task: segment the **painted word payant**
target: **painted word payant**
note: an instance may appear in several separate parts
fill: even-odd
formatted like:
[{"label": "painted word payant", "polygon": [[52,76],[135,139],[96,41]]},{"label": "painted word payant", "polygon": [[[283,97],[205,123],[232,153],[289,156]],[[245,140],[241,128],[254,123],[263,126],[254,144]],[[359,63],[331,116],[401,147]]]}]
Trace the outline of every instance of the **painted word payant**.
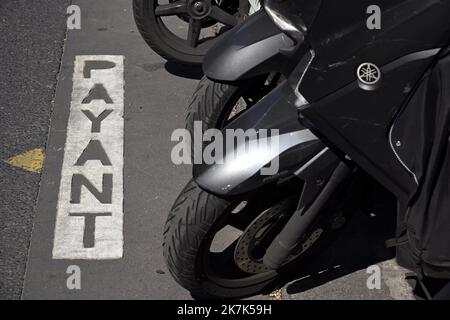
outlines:
[{"label": "painted word payant", "polygon": [[73,79],[73,88],[59,192],[53,251],[53,259],[117,259],[122,257],[123,249],[123,120],[124,95],[123,56],[76,56]]}]

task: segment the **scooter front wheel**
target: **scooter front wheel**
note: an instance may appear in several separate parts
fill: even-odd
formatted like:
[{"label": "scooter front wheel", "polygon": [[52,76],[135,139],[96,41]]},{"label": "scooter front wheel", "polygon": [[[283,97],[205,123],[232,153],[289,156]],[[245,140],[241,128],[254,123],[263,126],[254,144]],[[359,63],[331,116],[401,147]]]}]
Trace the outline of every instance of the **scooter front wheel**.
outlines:
[{"label": "scooter front wheel", "polygon": [[[265,250],[282,228],[295,210],[298,198],[295,191],[300,186],[263,190],[259,190],[257,194],[231,199],[220,198],[199,188],[194,181],[190,181],[178,197],[169,214],[164,231],[164,256],[169,270],[177,282],[190,291],[193,296],[199,298],[237,298],[254,295],[261,292],[269,292],[277,285],[280,270],[276,271],[271,270],[262,263]],[[306,233],[303,240],[288,259],[287,263],[282,269],[301,259],[304,264],[314,247],[330,233],[331,228],[326,219],[315,222]]]}]

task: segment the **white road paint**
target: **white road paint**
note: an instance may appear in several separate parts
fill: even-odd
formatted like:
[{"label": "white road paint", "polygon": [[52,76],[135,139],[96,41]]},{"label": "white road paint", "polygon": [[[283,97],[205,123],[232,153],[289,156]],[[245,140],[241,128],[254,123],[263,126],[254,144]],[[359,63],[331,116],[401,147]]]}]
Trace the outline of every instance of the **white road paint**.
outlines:
[{"label": "white road paint", "polygon": [[391,259],[383,262],[379,264],[382,270],[382,277],[385,283],[389,290],[391,298],[395,300],[416,300],[412,292],[412,289],[405,279],[405,274],[409,272],[409,271],[401,267],[396,263],[395,259]]},{"label": "white road paint", "polygon": [[[123,257],[123,138],[124,122],[123,118],[124,104],[124,56],[77,56],[75,61],[72,96],[58,200],[53,252],[53,259],[118,259]],[[70,204],[72,178],[73,174],[83,174],[100,192],[102,188],[102,180],[103,174],[113,174],[112,195],[112,203],[102,204],[85,186],[81,187],[81,199],[79,204]],[[100,141],[111,163],[111,166],[104,166],[99,160],[90,160],[81,166],[74,166],[83,151],[92,139]],[[95,222],[94,245],[86,248],[83,239],[85,232],[85,218],[81,216],[73,216],[74,213],[92,214],[108,212],[111,216],[97,216]],[[102,99],[93,100],[88,104],[82,103],[96,83],[103,85],[113,103],[108,104]],[[112,113],[101,122],[101,130],[97,133],[91,133],[91,127],[92,123],[81,110],[90,110],[96,117],[106,109],[113,109]],[[86,61],[107,61],[114,67],[92,70],[89,78],[85,78],[83,73]]]}]

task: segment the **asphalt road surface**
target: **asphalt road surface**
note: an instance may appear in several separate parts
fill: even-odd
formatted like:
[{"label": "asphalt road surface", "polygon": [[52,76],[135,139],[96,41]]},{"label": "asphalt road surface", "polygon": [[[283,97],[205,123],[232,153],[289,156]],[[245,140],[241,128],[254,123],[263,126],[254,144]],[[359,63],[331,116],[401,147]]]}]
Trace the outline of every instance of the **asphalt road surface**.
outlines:
[{"label": "asphalt road surface", "polygon": [[[81,9],[81,30],[66,30],[65,13],[70,1],[52,0],[33,2],[33,9],[28,9],[25,1],[5,0],[0,5],[2,37],[0,71],[0,110],[2,131],[0,135],[0,185],[0,298],[52,299],[191,299],[189,293],[178,285],[168,273],[162,257],[162,230],[168,212],[178,193],[191,176],[191,167],[174,165],[170,158],[172,146],[171,135],[175,129],[184,127],[185,109],[201,75],[201,70],[169,64],[149,49],[139,35],[133,21],[130,0],[73,0]],[[384,246],[384,241],[392,235],[395,212],[380,205],[376,211],[357,214],[343,234],[308,270],[291,277],[276,298],[287,299],[411,299],[410,289],[403,279],[405,271],[395,265],[393,252]],[[376,264],[380,267],[382,280],[379,288],[369,289],[367,268]],[[77,174],[88,176],[89,180],[80,187],[78,195],[69,189],[75,185],[67,178]],[[106,198],[100,205],[86,192],[88,184]],[[82,153],[101,161],[74,162]],[[92,120],[106,110],[108,114],[97,128]],[[78,286],[72,277],[79,270],[81,276]],[[42,156],[39,150],[45,151],[45,162],[41,171]],[[254,298],[271,300],[275,297],[266,295]],[[95,213],[96,218],[89,220],[86,213]],[[106,181],[108,174],[111,178],[110,186]],[[104,159],[102,149],[110,157]]]},{"label": "asphalt road surface", "polygon": [[65,12],[70,0],[37,0],[32,2],[25,0],[1,0],[0,5],[0,121],[1,128],[0,133],[0,298],[20,298],[34,214],[34,209],[40,181],[40,161],[30,171],[11,166],[5,161],[34,149],[34,158],[39,158],[45,148],[46,144],[53,99],[66,31]]}]

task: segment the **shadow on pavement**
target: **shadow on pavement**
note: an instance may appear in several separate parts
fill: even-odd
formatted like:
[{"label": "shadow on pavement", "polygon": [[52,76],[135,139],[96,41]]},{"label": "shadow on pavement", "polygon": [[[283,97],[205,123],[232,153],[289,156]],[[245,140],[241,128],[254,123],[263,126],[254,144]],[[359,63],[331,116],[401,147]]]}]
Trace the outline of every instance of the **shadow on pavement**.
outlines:
[{"label": "shadow on pavement", "polygon": [[201,66],[195,66],[180,64],[175,62],[167,61],[164,66],[167,72],[168,72],[173,75],[185,78],[198,80],[202,78],[203,74],[203,72]]},{"label": "shadow on pavement", "polygon": [[294,274],[287,276],[284,283],[289,283],[286,289],[288,294],[296,294],[322,285],[328,282],[366,268],[370,266],[395,257],[395,249],[391,248],[387,248],[385,242],[395,236],[396,214],[395,202],[387,200],[379,203],[375,208],[360,210],[354,213],[347,225],[336,238],[331,245],[322,252],[318,254],[312,262]]}]

